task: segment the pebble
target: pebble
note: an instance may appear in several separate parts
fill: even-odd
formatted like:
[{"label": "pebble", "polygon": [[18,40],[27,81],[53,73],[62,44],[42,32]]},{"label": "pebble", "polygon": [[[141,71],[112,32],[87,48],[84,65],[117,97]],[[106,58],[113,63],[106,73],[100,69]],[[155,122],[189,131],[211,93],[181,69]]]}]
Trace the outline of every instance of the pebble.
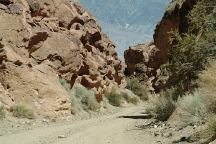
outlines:
[{"label": "pebble", "polygon": [[58,138],[66,138],[66,136],[64,135],[59,135]]},{"label": "pebble", "polygon": [[154,135],[155,137],[160,135],[159,134],[158,132],[154,132]]},{"label": "pebble", "polygon": [[48,119],[44,119],[41,121],[48,123],[49,123],[49,120]]},{"label": "pebble", "polygon": [[162,135],[167,138],[168,138],[173,136],[174,135],[170,132],[171,133],[166,133]]}]

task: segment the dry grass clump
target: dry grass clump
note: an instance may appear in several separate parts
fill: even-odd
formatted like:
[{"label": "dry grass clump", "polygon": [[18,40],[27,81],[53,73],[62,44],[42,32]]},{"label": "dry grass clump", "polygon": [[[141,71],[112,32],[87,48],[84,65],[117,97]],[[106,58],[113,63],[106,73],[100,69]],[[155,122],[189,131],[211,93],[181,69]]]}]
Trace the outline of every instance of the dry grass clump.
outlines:
[{"label": "dry grass clump", "polygon": [[155,98],[150,101],[151,104],[150,105],[147,109],[147,112],[157,119],[157,120],[164,121],[168,120],[169,118],[175,110],[176,108],[176,104],[173,100],[172,98],[165,94],[167,94],[168,93],[162,92],[159,96]]},{"label": "dry grass clump", "polygon": [[216,135],[216,115],[211,116],[208,120],[208,130],[211,134]]},{"label": "dry grass clump", "polygon": [[206,116],[207,116],[208,112],[205,99],[202,96],[199,92],[200,91],[195,91],[194,93],[190,94],[184,96],[178,100],[177,109],[177,113],[180,117],[182,121],[186,124],[193,123],[193,124],[197,123],[201,123],[200,124],[204,121]]},{"label": "dry grass clump", "polygon": [[93,90],[90,90],[81,85],[75,85],[73,89],[71,90],[73,90],[75,95],[74,96],[78,99],[81,104],[83,109],[87,111],[89,110],[92,111],[98,111],[100,109],[100,105],[96,99],[95,94]]},{"label": "dry grass clump", "polygon": [[16,106],[12,106],[10,109],[10,111],[14,114],[12,115],[19,118],[23,118],[34,119],[35,117],[33,110],[24,105],[14,105]]},{"label": "dry grass clump", "polygon": [[115,88],[114,87],[111,91],[107,91],[105,92],[105,96],[108,100],[111,105],[115,106],[120,107],[123,101],[124,101],[124,97],[123,96],[119,90]]},{"label": "dry grass clump", "polygon": [[112,90],[111,91],[107,91],[105,92],[105,96],[108,100],[111,105],[119,107],[122,106],[123,103],[125,102],[135,104],[135,105],[139,103],[140,99],[140,98],[131,91],[127,89],[112,88]]},{"label": "dry grass clump", "polygon": [[0,106],[0,119],[6,118],[5,117],[6,113],[5,115],[5,110],[3,106]]},{"label": "dry grass clump", "polygon": [[83,110],[86,111],[98,111],[100,109],[100,105],[96,99],[94,91],[86,88],[83,86],[79,84],[77,84],[71,89],[70,85],[66,80],[62,79],[59,80],[61,84],[68,93],[69,97],[70,95],[71,105],[71,111],[74,115],[75,114]]},{"label": "dry grass clump", "polygon": [[208,101],[207,104],[208,104],[208,108],[209,112],[216,113],[216,72],[215,74],[216,70],[216,61],[213,62],[212,61],[208,69],[199,75],[199,79],[198,83],[199,85],[199,89],[204,98]]},{"label": "dry grass clump", "polygon": [[127,89],[122,90],[121,92],[123,96],[123,97],[127,103],[131,103],[136,105],[137,104],[138,104],[140,100],[138,96],[136,95],[131,91]]},{"label": "dry grass clump", "polygon": [[137,79],[133,78],[134,79],[127,79],[127,86],[126,88],[132,91],[135,95],[139,96],[140,99],[144,101],[148,100],[149,99],[148,96],[149,95],[148,92],[145,87],[141,84],[139,82]]}]

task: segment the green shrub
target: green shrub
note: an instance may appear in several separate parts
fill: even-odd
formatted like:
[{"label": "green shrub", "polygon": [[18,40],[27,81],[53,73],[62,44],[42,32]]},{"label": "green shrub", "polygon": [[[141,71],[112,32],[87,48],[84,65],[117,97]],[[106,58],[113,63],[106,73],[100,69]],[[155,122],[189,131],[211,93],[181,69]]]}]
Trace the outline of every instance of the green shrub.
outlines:
[{"label": "green shrub", "polygon": [[208,130],[211,134],[215,135],[216,133],[216,115],[212,116],[208,119]]},{"label": "green shrub", "polygon": [[73,114],[75,114],[81,111],[82,109],[82,108],[79,102],[76,98],[75,95],[75,91],[72,90],[69,83],[65,80],[65,79],[61,78],[59,80],[60,83],[67,92],[70,98],[71,112]]},{"label": "green shrub", "polygon": [[65,79],[61,78],[59,80],[60,84],[64,87],[65,90],[69,92],[71,89],[70,85]]},{"label": "green shrub", "polygon": [[0,106],[0,119],[6,118],[5,117],[5,110],[3,106]]},{"label": "green shrub", "polygon": [[148,92],[143,85],[140,84],[138,80],[134,78],[135,79],[127,79],[127,86],[126,88],[130,90],[135,94],[140,97],[140,99],[144,101],[148,100]]},{"label": "green shrub", "polygon": [[197,91],[196,90],[193,94],[189,94],[182,97],[178,102],[178,113],[183,121],[186,123],[202,123],[207,115],[208,113],[206,102],[199,92]]},{"label": "green shrub", "polygon": [[151,102],[150,106],[147,107],[147,112],[157,119],[157,120],[164,121],[168,120],[169,118],[175,110],[176,108],[176,104],[173,100],[173,99],[166,95],[164,94],[166,93],[161,93],[160,96],[157,97],[151,100]]},{"label": "green shrub", "polygon": [[131,103],[136,105],[137,104],[139,103],[139,97],[137,96],[131,91],[127,89],[125,89],[121,91],[121,93],[124,99],[127,103]]},{"label": "green shrub", "polygon": [[71,87],[69,83],[64,79],[60,78],[62,79],[59,80],[61,84],[68,93],[69,97],[70,95],[71,105],[71,112],[74,114],[83,110],[88,111],[96,111],[100,109],[100,104],[97,102],[94,91],[92,90],[90,90],[79,84],[76,84],[71,90]]},{"label": "green shrub", "polygon": [[187,31],[186,33],[182,33],[178,31],[170,32],[170,47],[168,53],[168,63],[164,65],[162,69],[163,73],[169,76],[169,84],[178,88],[182,88],[182,91],[187,91],[192,89],[196,87],[196,83],[193,81],[198,79],[199,73],[205,70],[206,66],[210,58],[216,58],[216,34],[215,19],[216,21],[215,13],[215,9],[210,7],[216,4],[216,1],[208,0],[199,0],[192,10],[190,12],[187,17],[189,22],[188,29],[185,27]]},{"label": "green shrub", "polygon": [[105,96],[108,100],[111,105],[119,107],[120,105],[121,107],[121,105],[124,100],[124,98],[120,91],[116,90],[118,89],[113,88],[110,92],[106,91],[108,92],[105,92]]},{"label": "green shrub", "polygon": [[90,90],[81,85],[75,85],[73,89],[71,90],[73,90],[75,95],[74,96],[78,99],[79,99],[84,110],[87,110],[96,111],[100,109],[100,105],[96,99],[95,94],[93,90]]},{"label": "green shrub", "polygon": [[10,109],[10,111],[14,114],[12,115],[19,118],[23,118],[34,119],[35,117],[35,116],[32,109],[30,109],[24,105],[15,105],[17,106],[12,106]]}]

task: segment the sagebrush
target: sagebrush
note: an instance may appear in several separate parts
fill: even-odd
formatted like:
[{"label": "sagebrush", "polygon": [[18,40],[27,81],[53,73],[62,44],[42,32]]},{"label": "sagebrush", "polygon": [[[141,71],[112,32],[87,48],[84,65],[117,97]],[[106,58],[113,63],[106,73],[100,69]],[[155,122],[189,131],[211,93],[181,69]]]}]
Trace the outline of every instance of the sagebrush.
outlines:
[{"label": "sagebrush", "polygon": [[60,82],[61,84],[65,89],[70,97],[71,102],[71,111],[74,115],[75,114],[83,110],[86,111],[98,111],[100,109],[100,105],[96,98],[94,91],[86,88],[83,86],[79,84],[74,85],[74,86],[72,89],[69,83],[64,79],[60,79]]},{"label": "sagebrush", "polygon": [[119,107],[120,105],[121,107],[121,105],[124,100],[124,99],[123,95],[120,93],[121,92],[116,89],[114,87],[111,91],[107,91],[105,92],[105,96],[108,100],[111,105]]},{"label": "sagebrush", "polygon": [[208,114],[207,104],[205,99],[198,90],[191,94],[188,94],[184,96],[180,99],[179,99],[177,107],[177,111],[181,119],[185,124],[189,124],[191,123],[195,124],[198,123],[200,124],[204,122],[205,120],[205,118]]},{"label": "sagebrush", "polygon": [[14,105],[16,106],[12,106],[10,109],[11,113],[12,111],[13,116],[20,118],[23,118],[34,119],[35,117],[33,110],[28,107],[24,105]]},{"label": "sagebrush", "polygon": [[130,90],[135,94],[140,97],[140,99],[144,101],[148,100],[148,92],[146,88],[141,84],[140,83],[136,78],[132,78],[134,79],[127,79],[127,86],[126,88]]},{"label": "sagebrush", "polygon": [[169,118],[176,109],[176,104],[174,100],[168,95],[167,96],[165,92],[163,92],[160,94],[161,95],[154,98],[150,101],[150,104],[147,109],[147,112],[157,119],[157,120],[164,121],[168,120]]}]

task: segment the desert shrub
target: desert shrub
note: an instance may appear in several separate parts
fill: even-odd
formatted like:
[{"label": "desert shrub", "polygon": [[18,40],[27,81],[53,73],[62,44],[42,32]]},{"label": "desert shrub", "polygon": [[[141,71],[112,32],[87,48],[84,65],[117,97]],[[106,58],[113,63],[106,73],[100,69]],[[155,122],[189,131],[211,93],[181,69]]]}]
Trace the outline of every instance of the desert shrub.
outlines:
[{"label": "desert shrub", "polygon": [[60,84],[64,87],[65,90],[69,92],[71,89],[70,85],[65,79],[61,78],[59,80]]},{"label": "desert shrub", "polygon": [[88,110],[95,111],[99,110],[100,106],[100,105],[96,99],[95,94],[93,90],[90,90],[81,85],[75,85],[73,89],[71,90],[73,90],[75,95],[74,96],[78,99],[79,99],[84,110]]},{"label": "desert shrub", "polygon": [[135,95],[139,96],[141,100],[145,101],[148,100],[148,92],[144,86],[140,84],[138,80],[134,78],[132,79],[127,79],[127,86],[126,88],[132,91]]},{"label": "desert shrub", "polygon": [[127,103],[131,103],[136,105],[137,104],[139,103],[139,97],[137,96],[131,91],[127,89],[125,89],[121,91],[121,93],[124,99]]},{"label": "desert shrub", "polygon": [[117,88],[113,88],[111,91],[107,91],[105,92],[105,96],[108,100],[111,105],[119,107],[119,105],[120,107],[122,103],[126,101],[127,103],[131,103],[137,105],[140,100],[138,96],[136,95],[131,91],[127,89],[123,89],[121,90]]},{"label": "desert shrub", "polygon": [[5,110],[3,106],[0,106],[0,119],[6,118],[5,117]]},{"label": "desert shrub", "polygon": [[75,92],[71,89],[70,85],[65,79],[61,78],[59,80],[60,83],[67,92],[70,98],[71,112],[73,114],[75,114],[83,110],[82,109],[82,108],[79,102],[76,98],[75,96]]},{"label": "desert shrub", "polygon": [[119,107],[120,105],[121,107],[121,104],[124,100],[124,98],[120,91],[116,90],[118,89],[113,88],[111,91],[107,91],[105,92],[105,96],[108,100],[111,105]]},{"label": "desert shrub", "polygon": [[24,105],[14,105],[16,106],[12,106],[10,109],[10,111],[14,114],[12,115],[19,118],[23,118],[34,119],[35,117],[35,116],[32,109],[31,109]]},{"label": "desert shrub", "polygon": [[199,88],[200,92],[207,101],[207,105],[208,109],[209,112],[214,113],[216,114],[216,72],[215,74],[216,68],[216,61],[212,61],[207,69],[200,74],[199,76],[198,85],[199,83]]},{"label": "desert shrub", "polygon": [[94,91],[92,90],[90,90],[79,84],[75,85],[71,90],[71,88],[70,84],[64,79],[60,79],[59,81],[64,88],[68,93],[69,97],[70,95],[71,111],[74,115],[75,114],[83,110],[88,111],[95,111],[99,110],[100,106],[101,105],[97,102]]},{"label": "desert shrub", "polygon": [[183,96],[181,99],[179,99],[177,106],[177,111],[178,113],[181,118],[181,120],[187,124],[188,123],[202,123],[205,119],[206,115],[207,117],[208,112],[205,99],[203,98],[199,92],[200,91],[195,91],[194,93]]},{"label": "desert shrub", "polygon": [[161,91],[162,94],[167,97],[173,99],[171,100],[177,101],[179,97],[181,94],[181,92],[179,92],[178,88],[174,87],[171,87],[171,88]]},{"label": "desert shrub", "polygon": [[207,122],[208,126],[208,130],[210,133],[215,135],[216,133],[216,115],[209,117],[208,120],[208,124]]},{"label": "desert shrub", "polygon": [[159,96],[155,98],[150,101],[150,104],[147,108],[147,112],[157,119],[157,120],[164,121],[168,120],[169,118],[175,110],[176,108],[176,104],[173,100],[169,95],[164,95],[167,94],[162,92]]}]

